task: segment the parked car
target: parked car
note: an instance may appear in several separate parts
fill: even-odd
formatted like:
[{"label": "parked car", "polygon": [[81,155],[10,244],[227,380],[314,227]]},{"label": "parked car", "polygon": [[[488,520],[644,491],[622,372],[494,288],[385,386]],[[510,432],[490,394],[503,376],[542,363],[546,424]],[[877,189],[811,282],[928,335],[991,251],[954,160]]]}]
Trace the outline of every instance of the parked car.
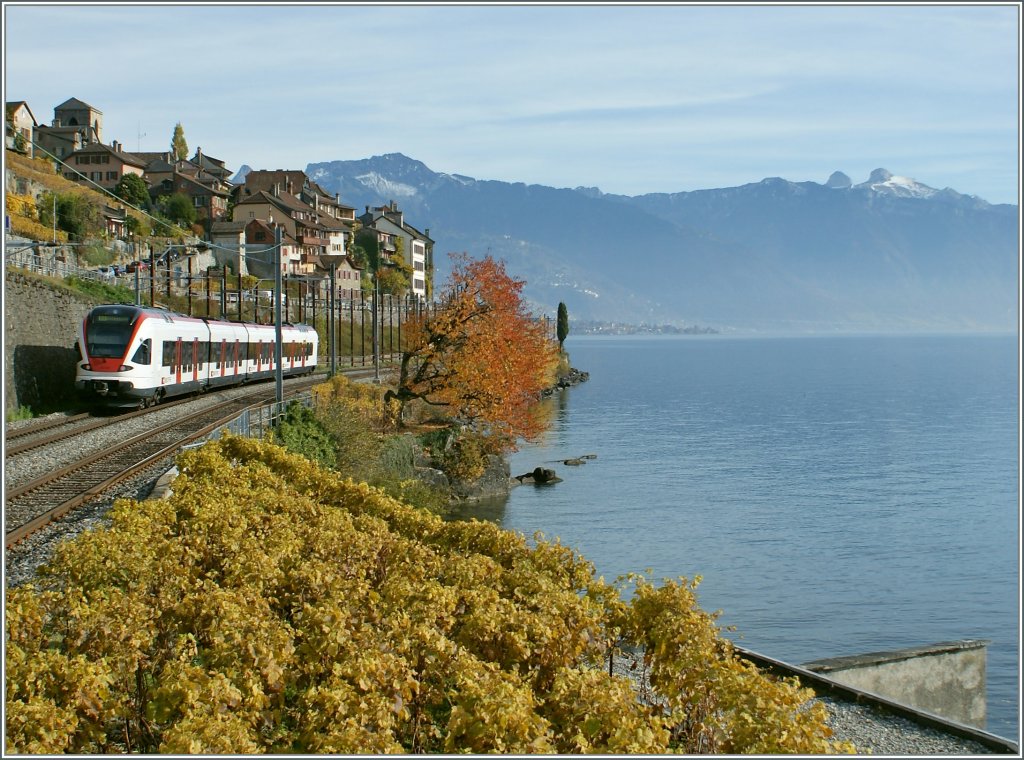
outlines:
[{"label": "parked car", "polygon": [[116,275],[112,267],[108,266],[100,266],[95,270],[101,281],[113,282],[116,278]]},{"label": "parked car", "polygon": [[124,266],[119,264],[115,264],[111,266],[111,268],[117,278],[127,273]]},{"label": "parked car", "polygon": [[144,272],[148,271],[148,264],[143,261],[133,261],[128,263],[126,267],[126,273],[133,273],[137,270],[140,272]]}]

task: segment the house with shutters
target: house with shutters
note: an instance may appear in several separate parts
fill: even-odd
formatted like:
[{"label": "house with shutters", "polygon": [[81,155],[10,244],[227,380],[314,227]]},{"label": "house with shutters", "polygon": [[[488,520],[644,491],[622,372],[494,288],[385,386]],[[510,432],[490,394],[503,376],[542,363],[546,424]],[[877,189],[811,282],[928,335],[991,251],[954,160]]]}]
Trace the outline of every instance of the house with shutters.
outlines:
[{"label": "house with shutters", "polygon": [[392,200],[387,206],[373,208],[365,207],[365,213],[358,218],[364,229],[375,231],[382,256],[386,259],[395,257],[400,249],[406,265],[412,269],[410,292],[417,299],[423,301],[429,297],[431,290],[430,280],[433,270],[433,241],[429,236],[429,228],[421,232],[406,222],[403,213]]},{"label": "house with shutters", "polygon": [[99,143],[90,143],[66,157],[62,169],[63,176],[67,179],[88,185],[92,183],[109,190],[114,189],[124,174],[133,174],[142,177],[146,168],[143,160],[123,150],[123,146],[115,140],[110,146]]}]

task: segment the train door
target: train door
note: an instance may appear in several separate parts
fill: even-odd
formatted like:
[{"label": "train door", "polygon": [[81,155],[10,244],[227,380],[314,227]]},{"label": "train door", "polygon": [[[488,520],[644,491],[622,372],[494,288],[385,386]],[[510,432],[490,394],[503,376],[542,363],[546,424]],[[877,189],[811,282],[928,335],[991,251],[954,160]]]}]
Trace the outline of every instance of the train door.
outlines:
[{"label": "train door", "polygon": [[175,342],[174,355],[174,362],[175,384],[177,385],[181,383],[182,373],[182,341],[179,337]]},{"label": "train door", "polygon": [[232,356],[233,372],[236,377],[239,372],[239,351],[240,345],[238,339],[236,339],[233,347]]},{"label": "train door", "polygon": [[226,345],[226,339],[222,339],[219,354],[219,361],[220,377],[224,378],[226,367],[226,356],[227,352]]},{"label": "train door", "polygon": [[193,371],[193,381],[198,381],[199,377],[199,369],[200,363],[205,358],[200,354],[199,347],[199,343],[198,338],[193,338],[192,353],[193,361],[192,365]]}]

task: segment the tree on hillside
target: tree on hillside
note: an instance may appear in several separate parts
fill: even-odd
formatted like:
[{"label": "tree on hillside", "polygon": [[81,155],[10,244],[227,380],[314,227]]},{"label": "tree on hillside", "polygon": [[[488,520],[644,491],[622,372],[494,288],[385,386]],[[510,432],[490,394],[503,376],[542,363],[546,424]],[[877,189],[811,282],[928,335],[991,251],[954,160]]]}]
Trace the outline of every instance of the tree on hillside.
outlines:
[{"label": "tree on hillside", "polygon": [[181,192],[160,197],[157,205],[162,213],[171,221],[183,227],[190,227],[196,221],[196,211],[189,197]]},{"label": "tree on hillside", "polygon": [[102,220],[101,213],[98,205],[93,199],[82,194],[70,193],[58,193],[56,198],[57,228],[63,230],[69,234],[73,240],[80,241],[87,235],[97,233],[101,230]]},{"label": "tree on hillside", "polygon": [[558,306],[557,315],[557,337],[559,344],[559,351],[563,350],[565,340],[569,333],[569,321],[567,308],[564,302],[560,302]]},{"label": "tree on hillside", "polygon": [[114,189],[115,194],[137,208],[142,209],[148,208],[150,203],[148,188],[144,180],[138,175],[129,173],[122,176]]},{"label": "tree on hillside", "polygon": [[397,389],[389,391],[386,398],[396,398],[403,408],[414,399],[447,409],[450,415],[497,448],[514,449],[516,438],[534,438],[544,428],[533,408],[557,361],[554,344],[548,338],[543,324],[527,311],[520,293],[525,282],[511,278],[506,272],[503,264],[488,256],[482,260],[472,260],[465,254],[453,255],[453,271],[442,293],[440,309],[413,323],[408,330]]},{"label": "tree on hillside", "polygon": [[170,147],[173,159],[176,160],[182,160],[187,159],[189,150],[184,135],[183,125],[179,121],[175,126]]}]

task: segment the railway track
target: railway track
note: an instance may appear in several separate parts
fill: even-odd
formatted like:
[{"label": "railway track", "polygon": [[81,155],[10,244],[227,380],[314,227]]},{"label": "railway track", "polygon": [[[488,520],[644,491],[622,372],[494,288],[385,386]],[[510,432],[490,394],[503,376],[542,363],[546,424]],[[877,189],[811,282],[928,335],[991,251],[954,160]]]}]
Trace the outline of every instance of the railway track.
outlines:
[{"label": "railway track", "polygon": [[12,448],[11,443],[26,438],[71,425],[79,421],[90,418],[91,414],[87,412],[61,417],[51,418],[15,429],[5,431],[6,454],[10,455]]},{"label": "railway track", "polygon": [[[90,413],[78,414],[11,431],[5,434],[5,457],[11,457],[103,427],[157,411],[193,401],[192,396],[167,402],[161,405],[114,415],[97,417]],[[86,420],[85,424],[78,425],[82,420]]]},{"label": "railway track", "polygon": [[[276,395],[274,385],[242,397],[231,399],[181,417],[129,439],[116,446],[87,456],[67,466],[6,491],[5,506],[5,547],[10,548],[50,523],[64,516],[74,509],[95,499],[113,486],[175,454],[183,444],[193,441],[224,425],[247,408],[259,406],[273,400]],[[288,385],[286,397],[301,393],[323,380],[319,376]]]}]

